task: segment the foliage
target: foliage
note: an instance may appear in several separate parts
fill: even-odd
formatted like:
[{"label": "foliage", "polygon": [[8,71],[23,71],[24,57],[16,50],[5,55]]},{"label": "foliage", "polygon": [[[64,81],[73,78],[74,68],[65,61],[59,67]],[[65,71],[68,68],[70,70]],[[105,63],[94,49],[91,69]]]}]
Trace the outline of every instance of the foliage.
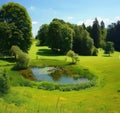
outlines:
[{"label": "foliage", "polygon": [[16,68],[19,69],[23,69],[28,68],[30,59],[29,58],[26,53],[23,53],[23,52],[19,54],[17,60]]},{"label": "foliage", "polygon": [[114,52],[114,47],[112,46],[114,46],[113,42],[107,41],[109,42],[106,42],[105,50],[105,54],[109,54],[110,57],[110,54]]},{"label": "foliage", "polygon": [[6,76],[6,72],[5,69],[2,73],[2,75],[0,75],[0,94],[3,94],[8,93],[8,92],[10,88],[9,80],[7,74]]},{"label": "foliage", "polygon": [[93,49],[93,54],[92,52],[93,56],[98,56],[98,50],[95,46]]},{"label": "foliage", "polygon": [[95,47],[98,48],[100,47],[101,36],[101,32],[99,23],[96,17],[93,23],[91,34],[92,39],[93,37]]},{"label": "foliage", "polygon": [[67,52],[67,56],[70,57],[71,57],[72,63],[75,64],[79,61],[78,55],[74,52],[74,51],[70,50]]},{"label": "foliage", "polygon": [[[24,7],[17,3],[11,2],[7,4],[4,4],[0,10],[0,22],[7,22],[4,24],[10,24],[10,28],[8,27],[7,26],[7,30],[10,30],[8,34],[3,37],[4,36],[0,34],[1,39],[5,41],[4,45],[6,44],[5,49],[7,49],[8,47],[7,45],[9,44],[10,49],[12,45],[16,45],[20,47],[23,51],[28,51],[29,48],[31,44],[31,39],[32,35],[31,28],[32,30],[31,24],[31,20],[28,14],[26,9]],[[3,34],[6,34],[6,31],[3,31]],[[1,34],[1,29],[0,32]]]},{"label": "foliage", "polygon": [[37,39],[41,40],[40,41],[40,45],[47,45],[48,35],[48,26],[50,25],[46,24],[44,24],[39,28],[36,38]]},{"label": "foliage", "polygon": [[101,28],[101,33],[100,46],[102,48],[106,47],[105,46],[107,34],[107,28],[106,30],[105,25],[103,21],[101,21],[100,30]]},{"label": "foliage", "polygon": [[120,21],[117,21],[117,23],[113,23],[108,26],[107,33],[107,41],[110,41],[114,43],[115,50],[120,51]]},{"label": "foliage", "polygon": [[50,90],[54,90],[67,91],[78,90],[76,91],[83,89],[89,88],[95,86],[95,80],[91,81],[84,83],[70,84],[61,84],[46,82],[42,82],[38,85],[38,89]]},{"label": "foliage", "polygon": [[84,30],[82,26],[73,25],[75,26],[73,26],[75,33],[73,40],[73,50],[77,53],[81,55],[92,55],[92,52],[94,45],[93,41],[89,35],[89,34],[85,29]]},{"label": "foliage", "polygon": [[18,46],[14,46],[14,44],[11,48],[11,53],[16,56],[15,57],[17,60],[17,62],[15,66],[16,69],[23,69],[28,67],[30,59],[29,59],[28,55],[21,50]]},{"label": "foliage", "polygon": [[52,47],[52,50],[57,51],[58,51],[63,54],[65,53],[70,49],[72,49],[72,45],[73,35],[74,33],[72,29],[66,24],[65,23],[64,21],[56,19],[55,19],[50,23],[49,28],[48,36],[49,36],[48,40],[48,44],[51,49]]},{"label": "foliage", "polygon": [[86,29],[89,33],[91,38],[94,40],[94,44],[96,48],[104,48],[106,42],[107,30],[105,27],[105,25],[103,21],[100,22],[100,25],[97,19],[96,17],[94,21],[93,20],[93,25],[92,26],[88,26]]},{"label": "foliage", "polygon": [[10,53],[11,51],[11,55],[15,56],[16,59],[21,52],[22,54],[22,52],[18,46],[13,45],[11,48]]}]

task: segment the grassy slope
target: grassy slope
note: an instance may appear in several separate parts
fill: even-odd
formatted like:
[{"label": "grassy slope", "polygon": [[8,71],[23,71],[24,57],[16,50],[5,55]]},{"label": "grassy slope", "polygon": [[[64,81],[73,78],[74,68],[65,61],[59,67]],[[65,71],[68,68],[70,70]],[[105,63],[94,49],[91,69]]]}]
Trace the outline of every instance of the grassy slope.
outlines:
[{"label": "grassy slope", "polygon": [[[3,113],[32,113],[119,113],[120,111],[120,92],[117,91],[120,90],[120,59],[118,59],[118,57],[120,53],[116,52],[112,57],[105,57],[101,54],[97,57],[89,56],[83,57],[85,56],[80,56],[80,64],[89,69],[99,77],[98,79],[97,86],[89,89],[78,91],[65,92],[55,91],[51,91],[39,90],[35,88],[23,87],[13,87],[11,91],[11,93],[4,97],[4,99],[0,98],[0,112]],[[29,54],[32,59],[36,59],[36,52],[40,49],[44,49],[47,47],[36,47],[34,42]],[[64,60],[66,56],[37,56],[40,58],[49,59]],[[11,102],[14,104],[9,104],[9,102]]]}]

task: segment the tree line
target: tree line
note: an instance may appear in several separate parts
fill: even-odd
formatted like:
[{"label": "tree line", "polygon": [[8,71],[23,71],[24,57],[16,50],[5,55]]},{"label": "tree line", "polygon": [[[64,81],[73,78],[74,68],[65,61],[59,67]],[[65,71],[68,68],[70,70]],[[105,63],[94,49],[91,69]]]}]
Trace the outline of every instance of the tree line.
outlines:
[{"label": "tree line", "polygon": [[[116,22],[118,23],[113,23],[106,28],[105,29],[105,25],[103,21],[99,23],[96,17],[95,19],[92,26],[87,26],[86,28],[85,24],[81,25],[72,24],[63,20],[55,18],[49,23],[51,24],[43,24],[40,28],[36,37],[36,38],[40,40],[40,44],[49,46],[53,51],[58,52],[62,54],[66,54],[69,50],[73,50],[76,53],[80,55],[97,55],[97,48],[101,48],[105,49],[109,45],[113,46],[113,42],[114,44],[115,50],[120,51],[120,21]],[[23,52],[27,52],[29,49],[32,43],[31,38],[32,40],[32,26],[30,17],[25,7],[24,7],[17,3],[11,2],[10,3],[4,4],[0,9],[0,53],[4,54],[9,53],[10,49],[13,45],[18,46]],[[110,42],[109,44],[106,42]]]},{"label": "tree line", "polygon": [[[98,51],[97,49],[100,48],[102,48],[108,52],[105,53],[109,53],[108,50],[110,50],[111,47],[113,51],[113,44],[113,43],[117,44],[112,40],[109,40],[112,38],[109,35],[110,30],[106,28],[105,29],[105,25],[103,21],[102,20],[100,24],[97,19],[96,17],[95,19],[92,26],[88,26],[87,28],[83,22],[83,25],[79,25],[73,24],[66,22],[63,20],[55,18],[49,23],[51,24],[44,24],[41,26],[40,27],[37,34],[36,39],[39,39],[40,41],[40,45],[45,45],[50,47],[53,51],[58,52],[63,54],[67,53],[68,50],[72,50],[76,53],[80,55],[97,55]],[[108,49],[108,45],[109,47]],[[111,38],[108,38],[109,37]],[[113,42],[110,42],[111,41]],[[118,45],[119,47],[119,44]]]}]

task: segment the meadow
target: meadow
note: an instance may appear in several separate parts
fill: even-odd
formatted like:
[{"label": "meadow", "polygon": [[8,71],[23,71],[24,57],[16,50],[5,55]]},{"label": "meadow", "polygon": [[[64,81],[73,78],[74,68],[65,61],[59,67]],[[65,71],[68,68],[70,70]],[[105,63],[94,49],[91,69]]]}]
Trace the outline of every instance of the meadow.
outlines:
[{"label": "meadow", "polygon": [[[36,88],[36,83],[25,79],[21,76],[20,76],[18,71],[15,71],[11,70],[12,66],[14,65],[14,61],[4,60],[0,60],[0,69],[4,69],[5,67],[8,76],[12,79],[13,79],[11,85],[12,83],[11,89],[9,93],[0,97],[0,113],[119,113],[120,111],[120,57],[119,59],[120,52],[116,52],[109,57],[105,55],[104,55],[102,50],[99,50],[99,55],[97,56],[79,56],[80,61],[76,64],[76,66],[80,66],[80,65],[87,69],[88,69],[97,76],[97,81],[95,86],[93,87],[77,91],[68,91],[64,92],[57,90],[50,91],[46,90],[43,90]],[[71,61],[68,57],[66,63],[65,60],[66,56],[62,56],[53,54],[48,47],[44,46],[38,47],[40,46],[36,46],[36,41],[35,41],[32,46],[29,52],[29,56],[31,60],[30,65],[37,64],[45,66],[54,64],[63,65]],[[32,84],[33,86],[29,85]]]}]

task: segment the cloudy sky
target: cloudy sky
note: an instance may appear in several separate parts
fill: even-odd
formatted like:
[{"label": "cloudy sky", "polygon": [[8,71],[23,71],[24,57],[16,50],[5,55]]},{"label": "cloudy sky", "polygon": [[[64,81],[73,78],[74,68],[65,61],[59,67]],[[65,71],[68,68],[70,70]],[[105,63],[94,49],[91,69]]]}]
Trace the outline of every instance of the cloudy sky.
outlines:
[{"label": "cloudy sky", "polygon": [[10,2],[15,2],[20,4],[24,6],[27,10],[31,18],[33,27],[33,33],[35,37],[40,26],[41,25],[46,23],[49,24],[52,20],[53,18],[57,18],[62,19],[68,22],[70,22],[74,24],[81,24],[84,22],[86,25],[87,26],[92,24],[94,19],[97,17],[99,21],[103,20],[105,22],[106,26],[109,24],[118,20],[120,20],[120,0],[0,0],[0,7],[4,4]]}]

